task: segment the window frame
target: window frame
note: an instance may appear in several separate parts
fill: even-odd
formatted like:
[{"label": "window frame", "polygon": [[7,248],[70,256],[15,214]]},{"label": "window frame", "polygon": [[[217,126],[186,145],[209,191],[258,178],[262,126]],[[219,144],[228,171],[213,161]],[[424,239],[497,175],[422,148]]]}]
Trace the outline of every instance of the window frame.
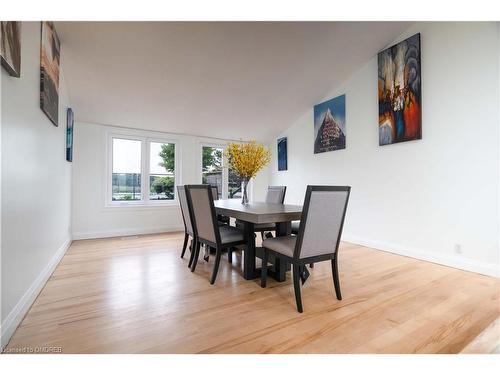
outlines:
[{"label": "window frame", "polygon": [[[153,207],[172,206],[179,205],[177,194],[176,186],[181,184],[181,175],[180,170],[181,166],[180,157],[180,144],[179,140],[155,134],[129,131],[118,132],[114,131],[106,132],[106,153],[105,200],[104,204],[106,208],[127,207]],[[113,139],[120,139],[137,141],[141,141],[141,199],[133,201],[112,201],[112,194],[113,158]],[[153,200],[149,199],[150,161],[150,146],[151,142],[156,143],[171,144],[175,144],[174,181],[174,199],[170,200]]]}]

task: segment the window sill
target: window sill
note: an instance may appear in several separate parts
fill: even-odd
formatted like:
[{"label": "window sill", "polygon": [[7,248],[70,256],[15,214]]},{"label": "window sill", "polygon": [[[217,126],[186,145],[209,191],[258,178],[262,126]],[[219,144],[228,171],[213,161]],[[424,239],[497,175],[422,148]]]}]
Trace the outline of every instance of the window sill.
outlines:
[{"label": "window sill", "polygon": [[176,200],[171,201],[158,203],[157,202],[151,203],[138,202],[138,203],[114,203],[107,202],[104,206],[104,210],[108,211],[109,210],[153,210],[169,208],[178,208],[180,203]]}]

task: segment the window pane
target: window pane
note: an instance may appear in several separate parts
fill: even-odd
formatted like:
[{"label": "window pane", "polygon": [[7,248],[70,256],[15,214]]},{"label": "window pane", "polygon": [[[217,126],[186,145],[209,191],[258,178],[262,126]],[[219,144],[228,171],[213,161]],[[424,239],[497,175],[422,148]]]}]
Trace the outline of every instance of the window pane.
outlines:
[{"label": "window pane", "polygon": [[235,171],[231,168],[229,168],[228,183],[228,198],[241,198],[242,196],[242,180]]},{"label": "window pane", "polygon": [[171,143],[166,143],[150,142],[150,164],[149,195],[149,200],[173,200],[175,197],[175,144]]},{"label": "window pane", "polygon": [[141,141],[113,138],[112,182],[112,201],[126,201],[141,200]]},{"label": "window pane", "polygon": [[141,141],[113,138],[113,173],[130,173],[141,174]]},{"label": "window pane", "polygon": [[202,184],[208,184],[212,186],[217,186],[218,190],[218,198],[221,199],[222,197],[222,189],[223,177],[222,173],[223,169],[223,148],[214,147],[206,146],[202,146]]}]

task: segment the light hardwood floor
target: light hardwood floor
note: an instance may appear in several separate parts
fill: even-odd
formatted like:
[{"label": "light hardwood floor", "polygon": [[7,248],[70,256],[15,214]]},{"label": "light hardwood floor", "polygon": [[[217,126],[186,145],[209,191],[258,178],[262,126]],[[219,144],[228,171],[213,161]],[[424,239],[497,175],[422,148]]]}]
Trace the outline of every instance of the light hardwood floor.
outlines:
[{"label": "light hardwood floor", "polygon": [[458,353],[500,316],[500,280],[493,278],[346,243],[341,244],[339,260],[343,301],[335,300],[329,261],[317,264],[302,291],[304,314],[296,313],[290,274],[284,284],[270,280],[266,289],[261,289],[258,280],[246,281],[240,275],[241,255],[230,266],[224,257],[215,286],[208,283],[213,263],[199,262],[196,272],[192,274],[187,267],[187,257],[179,259],[183,234],[175,233],[110,239],[75,241],[66,254],[9,343],[7,350],[26,347],[60,347],[63,353],[394,353]]},{"label": "light hardwood floor", "polygon": [[461,353],[468,354],[500,354],[500,318],[498,318],[482,332],[470,343],[461,351]]}]

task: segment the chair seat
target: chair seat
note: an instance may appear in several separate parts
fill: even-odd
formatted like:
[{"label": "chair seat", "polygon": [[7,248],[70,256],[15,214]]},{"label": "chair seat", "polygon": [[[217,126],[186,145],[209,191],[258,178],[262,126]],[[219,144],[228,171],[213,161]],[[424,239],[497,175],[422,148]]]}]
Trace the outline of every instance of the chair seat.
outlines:
[{"label": "chair seat", "polygon": [[292,258],[293,258],[294,251],[297,237],[293,236],[286,236],[284,237],[278,237],[266,239],[263,241],[262,246],[268,249]]},{"label": "chair seat", "polygon": [[[276,224],[274,223],[261,223],[259,224],[254,224],[254,229],[256,232],[263,231],[274,231],[276,228]],[[240,220],[236,220],[236,223],[235,223],[237,227],[242,228],[244,227],[244,222]]]},{"label": "chair seat", "polygon": [[291,224],[291,230],[293,234],[298,234],[299,229],[300,225],[300,221],[292,221]]},{"label": "chair seat", "polygon": [[220,226],[219,228],[221,240],[222,245],[230,243],[239,242],[243,242],[244,240],[244,235],[243,231],[238,228],[225,225],[227,226]]}]

